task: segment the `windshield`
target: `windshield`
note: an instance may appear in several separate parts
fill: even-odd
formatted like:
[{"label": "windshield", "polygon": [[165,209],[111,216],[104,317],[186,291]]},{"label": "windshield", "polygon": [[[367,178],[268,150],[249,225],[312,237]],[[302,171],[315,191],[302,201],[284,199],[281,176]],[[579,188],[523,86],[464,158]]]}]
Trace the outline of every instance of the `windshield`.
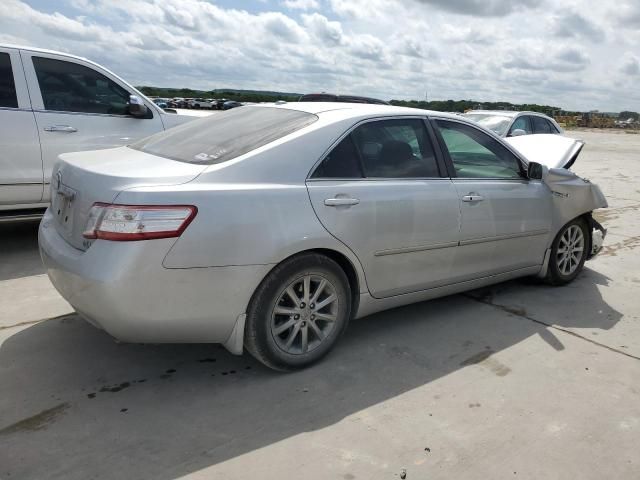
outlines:
[{"label": "windshield", "polygon": [[480,125],[492,131],[501,136],[505,134],[512,119],[511,117],[501,115],[489,114],[469,113],[471,114],[464,114],[464,117],[474,121]]},{"label": "windshield", "polygon": [[300,111],[275,107],[243,107],[215,114],[175,127],[132,144],[128,147],[147,153],[183,162],[210,165],[230,160],[281,138],[315,122],[318,116]]}]

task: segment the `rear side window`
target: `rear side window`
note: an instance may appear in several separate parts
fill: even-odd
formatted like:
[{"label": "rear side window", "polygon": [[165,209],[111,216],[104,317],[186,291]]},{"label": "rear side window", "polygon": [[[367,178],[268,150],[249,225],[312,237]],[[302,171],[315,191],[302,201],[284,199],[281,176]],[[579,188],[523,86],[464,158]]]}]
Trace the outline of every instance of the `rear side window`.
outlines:
[{"label": "rear side window", "polygon": [[363,178],[362,168],[361,170],[360,160],[351,135],[349,135],[342,140],[325,158],[319,167],[316,169],[311,178]]},{"label": "rear side window", "polygon": [[279,139],[315,122],[318,117],[310,113],[275,107],[255,107],[245,106],[190,122],[159,133],[130,145],[130,148],[182,162],[207,165],[216,164],[230,160]]},{"label": "rear side window", "polygon": [[419,119],[394,119],[369,122],[357,127],[352,134],[357,148],[361,156],[365,176],[369,178],[418,178],[439,177],[435,154],[423,121]]},{"label": "rear side window", "polygon": [[431,178],[440,176],[436,161],[434,150],[423,121],[419,119],[394,119],[368,122],[359,126],[336,147],[324,160],[312,176],[312,178],[402,178]]},{"label": "rear side window", "polygon": [[7,53],[0,53],[0,107],[18,108],[17,96],[11,64],[10,55]]},{"label": "rear side window", "polygon": [[557,133],[554,128],[552,130],[550,123],[546,119],[535,116],[531,117],[533,124],[534,132],[537,134],[542,134]]},{"label": "rear side window", "polygon": [[128,115],[129,92],[102,74],[92,69],[76,63],[40,57],[32,57],[33,62],[44,104],[46,110],[101,114]]}]

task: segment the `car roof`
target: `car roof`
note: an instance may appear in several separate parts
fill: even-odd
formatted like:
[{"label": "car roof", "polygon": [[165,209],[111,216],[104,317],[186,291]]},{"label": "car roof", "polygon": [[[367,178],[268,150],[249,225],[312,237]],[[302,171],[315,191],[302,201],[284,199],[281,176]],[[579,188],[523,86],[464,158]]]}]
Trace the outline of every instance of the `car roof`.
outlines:
[{"label": "car roof", "polygon": [[311,99],[319,97],[332,98],[332,100],[327,100],[325,101],[348,103],[367,103],[389,105],[389,102],[377,98],[346,94],[339,94],[323,92],[324,93],[310,93],[301,95],[298,101],[319,101]]},{"label": "car roof", "polygon": [[17,45],[4,43],[0,43],[0,47],[16,49],[29,51],[41,53],[45,53],[59,55],[77,59],[93,63],[92,61],[84,57],[79,56],[63,52],[53,50],[34,47],[29,46]]},{"label": "car roof", "polygon": [[539,112],[529,111],[514,111],[492,110],[471,110],[464,113],[467,114],[486,114],[490,115],[503,116],[513,118],[524,114],[528,115],[532,115],[543,116],[549,118],[548,116],[544,114]]},{"label": "car roof", "polygon": [[437,111],[433,111],[407,107],[403,107],[388,105],[356,103],[330,102],[289,102],[291,103],[254,105],[257,108],[278,108],[296,110],[318,115],[323,113],[330,112],[335,116],[341,117],[345,119],[367,116],[405,116],[409,115],[428,116],[435,116],[443,118],[460,119],[458,115]]}]

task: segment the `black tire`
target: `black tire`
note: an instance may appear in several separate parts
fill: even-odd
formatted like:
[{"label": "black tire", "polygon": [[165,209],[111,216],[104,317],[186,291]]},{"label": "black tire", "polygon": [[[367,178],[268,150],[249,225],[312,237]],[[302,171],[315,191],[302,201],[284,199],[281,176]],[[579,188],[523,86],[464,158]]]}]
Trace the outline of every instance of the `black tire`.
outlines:
[{"label": "black tire", "polygon": [[[545,282],[551,285],[558,286],[565,285],[573,281],[579,274],[582,270],[591,246],[591,241],[587,222],[582,218],[577,218],[563,226],[557,235],[552,245]],[[575,268],[569,272],[562,272],[562,259],[563,251],[559,251],[564,245],[563,237],[567,231],[574,227],[579,228],[582,233],[583,241],[581,255],[578,262],[575,263]]]},{"label": "black tire", "polygon": [[[275,267],[262,282],[253,294],[247,312],[244,337],[245,348],[258,360],[268,367],[281,371],[292,371],[304,368],[320,360],[333,348],[346,329],[351,315],[351,293],[347,277],[341,267],[334,261],[326,256],[314,253],[306,253],[292,257]],[[285,316],[280,325],[274,323],[281,318],[275,312],[276,306],[281,306],[283,301],[291,297],[285,295],[286,288],[296,282],[302,282],[305,277],[325,279],[338,300],[331,301],[332,315],[336,321],[328,322],[318,319],[314,323],[314,330],[320,324],[329,330],[323,340],[311,330],[310,312],[304,313],[301,320],[294,320],[294,316]],[[297,353],[286,352],[282,346],[283,336],[294,335],[294,343],[303,334],[294,333],[294,327],[277,336],[274,330],[288,322],[300,322],[309,326],[303,327],[307,331],[305,339],[314,337],[317,344],[309,351]],[[318,283],[315,288],[320,288]]]}]

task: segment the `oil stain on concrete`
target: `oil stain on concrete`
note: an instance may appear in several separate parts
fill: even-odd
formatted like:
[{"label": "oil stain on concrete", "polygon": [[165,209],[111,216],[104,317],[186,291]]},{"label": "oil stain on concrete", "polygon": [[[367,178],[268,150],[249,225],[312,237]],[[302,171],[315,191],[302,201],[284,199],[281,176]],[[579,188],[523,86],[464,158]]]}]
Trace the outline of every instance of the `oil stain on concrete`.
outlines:
[{"label": "oil stain on concrete", "polygon": [[460,366],[480,365],[488,369],[496,375],[502,377],[508,375],[511,371],[511,369],[494,358],[490,357],[496,352],[490,350],[484,350],[468,358],[461,363]]},{"label": "oil stain on concrete", "polygon": [[49,409],[44,410],[37,414],[17,422],[0,430],[0,435],[6,435],[21,432],[35,431],[45,429],[59,418],[70,407],[70,403],[62,403]]}]

